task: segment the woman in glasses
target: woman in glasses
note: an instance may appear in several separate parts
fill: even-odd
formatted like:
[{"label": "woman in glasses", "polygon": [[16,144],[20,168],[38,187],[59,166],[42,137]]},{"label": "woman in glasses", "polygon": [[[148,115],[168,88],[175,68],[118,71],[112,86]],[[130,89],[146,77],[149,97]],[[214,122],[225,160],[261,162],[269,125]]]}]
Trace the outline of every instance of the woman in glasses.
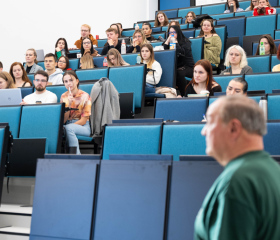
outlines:
[{"label": "woman in glasses", "polygon": [[73,69],[69,68],[69,63],[70,65],[68,57],[64,56],[61,56],[58,60],[58,68],[62,70],[62,71],[71,70]]},{"label": "woman in glasses", "polygon": [[131,44],[132,45],[128,47],[127,52],[128,53],[133,53],[140,52],[140,49],[142,45],[148,43],[148,40],[147,42],[146,37],[144,33],[141,29],[137,29],[133,34],[132,39],[133,39]]},{"label": "woman in glasses", "polygon": [[164,49],[169,49],[170,42],[172,37],[174,37],[176,44],[176,58],[177,62],[176,81],[176,85],[182,96],[186,95],[185,94],[185,89],[188,82],[185,78],[185,77],[192,78],[193,76],[193,70],[194,62],[192,54],[191,43],[188,38],[185,37],[179,27],[175,25],[176,26],[170,26],[168,29],[168,33],[169,35],[166,41],[163,43]]},{"label": "woman in glasses", "polygon": [[82,57],[80,61],[81,63],[81,69],[87,69],[94,68],[94,64],[93,57],[96,56],[100,56],[97,51],[93,48],[93,45],[90,39],[90,38],[87,37],[83,39],[81,47],[81,51]]},{"label": "woman in glasses", "polygon": [[27,50],[25,55],[26,63],[24,64],[24,68],[27,73],[35,73],[39,70],[43,70],[43,68],[41,66],[37,65],[38,61],[37,60],[37,54],[35,49],[32,48]]}]

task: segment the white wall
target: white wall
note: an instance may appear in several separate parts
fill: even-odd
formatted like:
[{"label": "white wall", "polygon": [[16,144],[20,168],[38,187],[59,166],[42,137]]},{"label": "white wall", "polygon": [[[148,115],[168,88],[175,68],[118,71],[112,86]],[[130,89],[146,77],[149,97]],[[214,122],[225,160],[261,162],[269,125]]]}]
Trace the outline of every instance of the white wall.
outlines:
[{"label": "white wall", "polygon": [[92,28],[91,33],[95,36],[97,33],[101,38],[105,38],[105,31],[112,23],[119,22],[123,23],[123,28],[132,28],[134,22],[154,19],[155,12],[158,8],[158,0],[144,0],[135,2],[130,0],[83,0],[79,1],[67,0],[50,0],[46,1],[30,0],[21,1],[18,0],[14,1],[1,1],[0,28],[0,59],[4,66],[4,70],[8,71],[11,64],[16,61],[22,62],[25,61],[24,54],[28,48],[44,49],[45,53],[54,52],[56,40],[61,37],[66,38],[69,47],[74,47],[74,42],[80,38],[80,26],[85,23],[89,24]]}]

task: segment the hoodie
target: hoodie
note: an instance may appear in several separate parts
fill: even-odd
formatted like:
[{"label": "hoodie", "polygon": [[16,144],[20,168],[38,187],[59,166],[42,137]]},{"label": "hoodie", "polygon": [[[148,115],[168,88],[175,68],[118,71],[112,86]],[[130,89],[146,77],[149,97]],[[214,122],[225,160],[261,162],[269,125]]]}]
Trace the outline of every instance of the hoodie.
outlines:
[{"label": "hoodie", "polygon": [[49,78],[48,82],[52,83],[52,85],[59,85],[63,84],[62,77],[63,77],[63,73],[62,75],[63,71],[61,69],[57,68],[55,72],[49,76]]}]

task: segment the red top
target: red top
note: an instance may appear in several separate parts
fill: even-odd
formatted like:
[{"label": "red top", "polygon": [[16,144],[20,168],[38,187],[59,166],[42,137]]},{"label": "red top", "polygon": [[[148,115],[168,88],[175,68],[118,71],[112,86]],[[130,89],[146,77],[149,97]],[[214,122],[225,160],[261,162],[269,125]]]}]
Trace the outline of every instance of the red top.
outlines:
[{"label": "red top", "polygon": [[[265,15],[267,15],[276,14],[276,9],[271,7],[272,8],[266,7],[265,10],[266,14]],[[255,8],[254,9],[253,16],[255,16],[264,15],[263,13],[261,14],[260,14],[256,11],[259,9]]]}]

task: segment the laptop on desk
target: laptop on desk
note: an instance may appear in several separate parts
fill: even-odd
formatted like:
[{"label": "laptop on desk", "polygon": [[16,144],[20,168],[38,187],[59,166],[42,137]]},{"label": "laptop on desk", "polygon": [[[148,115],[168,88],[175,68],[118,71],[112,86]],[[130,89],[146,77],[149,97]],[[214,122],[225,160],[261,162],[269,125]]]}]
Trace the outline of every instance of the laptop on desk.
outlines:
[{"label": "laptop on desk", "polygon": [[16,89],[0,89],[0,106],[11,105],[19,105],[22,101],[22,97],[21,90],[18,88],[14,88]]}]

